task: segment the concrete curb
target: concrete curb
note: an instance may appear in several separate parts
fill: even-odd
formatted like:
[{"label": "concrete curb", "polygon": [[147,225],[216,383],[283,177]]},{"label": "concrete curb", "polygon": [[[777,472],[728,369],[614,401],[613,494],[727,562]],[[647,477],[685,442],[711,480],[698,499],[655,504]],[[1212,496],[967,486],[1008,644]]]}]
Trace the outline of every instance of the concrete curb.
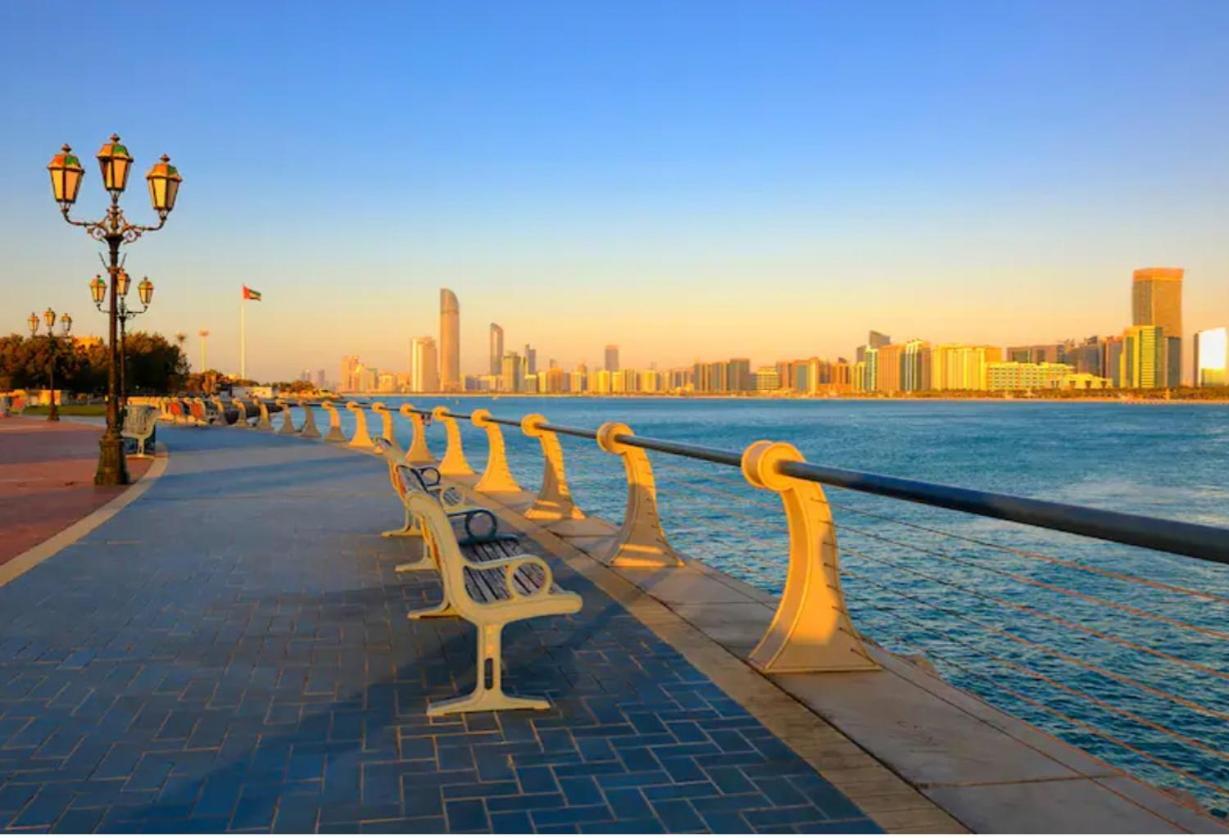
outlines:
[{"label": "concrete curb", "polygon": [[65,548],[72,545],[109,520],[120,511],[143,495],[166,470],[169,459],[169,451],[163,443],[158,443],[155,448],[156,455],[146,473],[121,494],[58,533],[13,558],[0,566],[0,588]]}]

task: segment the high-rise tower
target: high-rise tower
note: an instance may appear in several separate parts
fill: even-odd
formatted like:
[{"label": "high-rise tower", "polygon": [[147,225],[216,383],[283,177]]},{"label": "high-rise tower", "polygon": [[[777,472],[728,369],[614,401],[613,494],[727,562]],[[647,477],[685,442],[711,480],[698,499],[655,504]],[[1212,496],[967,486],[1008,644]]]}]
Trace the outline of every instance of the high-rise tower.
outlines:
[{"label": "high-rise tower", "polygon": [[495,323],[491,323],[489,329],[489,371],[491,375],[500,375],[504,348],[504,331],[501,326]]},{"label": "high-rise tower", "polygon": [[[1133,276],[1132,299],[1132,326],[1159,326],[1167,342],[1177,339],[1176,345],[1171,343],[1169,353],[1177,352],[1170,360],[1176,369],[1181,370],[1182,346],[1182,316],[1181,297],[1184,268],[1149,267],[1135,270]],[[1177,380],[1165,382],[1170,386],[1179,386]]]},{"label": "high-rise tower", "polygon": [[456,296],[450,289],[440,289],[440,342],[439,346],[440,368],[440,389],[444,392],[457,392],[461,390],[459,351],[459,304]]},{"label": "high-rise tower", "polygon": [[604,351],[605,357],[605,369],[612,372],[619,370],[619,346],[614,344],[606,346]]},{"label": "high-rise tower", "polygon": [[440,389],[440,384],[437,363],[437,352],[435,340],[429,336],[412,338],[411,347],[411,392],[430,393]]}]

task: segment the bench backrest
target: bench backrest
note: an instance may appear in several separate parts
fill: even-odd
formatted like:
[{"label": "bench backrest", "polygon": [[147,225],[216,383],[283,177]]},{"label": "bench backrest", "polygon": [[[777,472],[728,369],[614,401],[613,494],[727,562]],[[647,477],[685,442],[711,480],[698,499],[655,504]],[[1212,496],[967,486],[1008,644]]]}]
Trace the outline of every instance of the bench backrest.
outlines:
[{"label": "bench backrest", "polygon": [[465,572],[467,568],[476,570],[481,569],[481,565],[470,561],[463,554],[447,516],[439,502],[430,496],[420,492],[411,492],[405,501],[407,507],[420,523],[429,554],[435,557],[447,598],[462,618],[474,620],[480,607],[470,596],[466,586]]},{"label": "bench backrest", "polygon": [[[129,405],[126,410],[123,426],[123,430],[130,433],[143,436],[152,432],[157,420],[156,412],[154,408],[138,405]],[[177,406],[178,402],[172,402],[172,409]]]}]

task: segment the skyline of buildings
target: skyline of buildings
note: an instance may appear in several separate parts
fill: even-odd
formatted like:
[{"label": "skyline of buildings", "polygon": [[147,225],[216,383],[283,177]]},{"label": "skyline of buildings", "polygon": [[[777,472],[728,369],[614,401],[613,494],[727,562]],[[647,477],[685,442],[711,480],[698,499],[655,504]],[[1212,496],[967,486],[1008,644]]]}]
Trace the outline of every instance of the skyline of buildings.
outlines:
[{"label": "skyline of buildings", "polygon": [[[459,299],[450,289],[440,290],[440,341],[429,336],[412,338],[409,373],[389,373],[365,367],[356,356],[343,356],[339,382],[343,390],[382,392],[582,393],[598,395],[636,393],[691,393],[706,394],[765,392],[810,395],[875,394],[891,395],[941,391],[987,391],[1154,389],[1177,387],[1183,383],[1182,290],[1183,268],[1148,267],[1132,272],[1131,323],[1120,334],[1049,343],[1001,347],[987,344],[933,343],[916,337],[896,343],[888,334],[870,329],[866,342],[855,349],[852,362],[841,356],[832,361],[815,356],[754,366],[748,357],[734,357],[721,361],[701,361],[665,370],[622,368],[618,343],[603,346],[603,367],[591,370],[583,362],[566,372],[552,358],[545,369],[538,369],[537,349],[526,342],[521,352],[505,351],[505,330],[495,322],[489,324],[487,372],[465,376],[459,370]],[[1196,333],[1189,381],[1196,386],[1226,386],[1229,345],[1225,326]]]}]

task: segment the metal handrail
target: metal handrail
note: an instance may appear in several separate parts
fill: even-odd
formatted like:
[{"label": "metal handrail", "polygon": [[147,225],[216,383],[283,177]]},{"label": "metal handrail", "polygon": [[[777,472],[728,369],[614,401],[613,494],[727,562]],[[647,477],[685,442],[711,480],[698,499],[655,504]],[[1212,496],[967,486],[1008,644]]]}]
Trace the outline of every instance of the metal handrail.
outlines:
[{"label": "metal handrail", "polygon": [[[822,466],[803,462],[781,462],[778,470],[785,475],[826,485],[1060,531],[1222,563],[1229,564],[1229,529],[1033,499],[999,493],[980,491],[877,474]],[[742,458],[739,452],[632,435],[617,435],[616,440],[621,443],[683,457],[738,467]]]},{"label": "metal handrail", "polygon": [[[780,474],[825,485],[1054,530],[1229,565],[1229,529],[984,491],[796,461],[784,461],[778,467]],[[614,441],[629,446],[732,467],[742,466],[742,452],[630,434],[615,434]],[[595,430],[543,423],[542,430],[590,440],[598,439]],[[492,423],[520,428],[521,421],[491,417]],[[428,416],[430,411],[414,410]]]}]

